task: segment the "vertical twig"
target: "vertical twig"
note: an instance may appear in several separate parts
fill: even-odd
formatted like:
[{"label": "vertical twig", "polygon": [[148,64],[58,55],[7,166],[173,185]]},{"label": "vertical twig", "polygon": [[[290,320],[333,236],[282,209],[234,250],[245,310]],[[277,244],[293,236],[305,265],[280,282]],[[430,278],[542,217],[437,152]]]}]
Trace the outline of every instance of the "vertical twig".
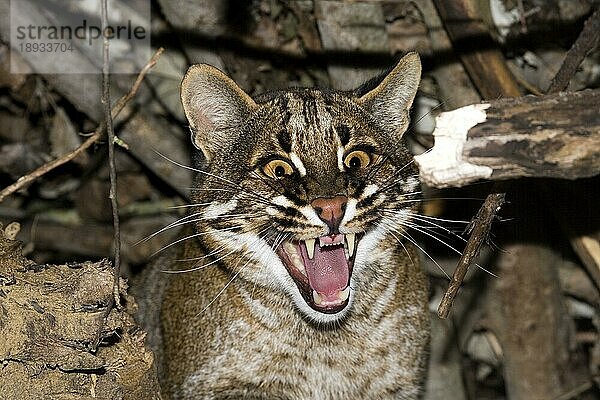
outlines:
[{"label": "vertical twig", "polygon": [[120,270],[120,228],[117,197],[116,182],[117,181],[115,164],[114,147],[115,137],[113,127],[113,122],[111,113],[110,98],[109,54],[109,41],[106,30],[108,29],[108,13],[107,0],[102,0],[102,21],[103,43],[102,93],[102,103],[104,108],[105,118],[105,125],[107,133],[110,184],[109,197],[111,201],[114,233],[114,278],[113,293],[115,304],[118,308],[120,304],[120,290],[119,286]]},{"label": "vertical twig", "polygon": [[447,318],[455,298],[467,272],[469,267],[479,253],[482,243],[487,240],[493,219],[505,201],[505,193],[491,193],[487,198],[468,228],[471,232],[471,234],[456,268],[451,281],[442,299],[438,308],[438,316],[441,318]]},{"label": "vertical twig", "polygon": [[592,15],[587,19],[581,32],[577,39],[567,53],[563,62],[558,72],[552,80],[547,92],[548,94],[563,91],[568,87],[570,81],[575,74],[578,67],[586,56],[596,45],[600,39],[600,7],[598,7]]}]

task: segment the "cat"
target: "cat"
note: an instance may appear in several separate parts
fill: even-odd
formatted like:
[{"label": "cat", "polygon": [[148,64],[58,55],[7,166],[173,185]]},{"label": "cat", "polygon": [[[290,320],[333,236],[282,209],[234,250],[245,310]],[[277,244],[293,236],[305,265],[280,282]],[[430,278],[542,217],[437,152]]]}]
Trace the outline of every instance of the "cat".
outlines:
[{"label": "cat", "polygon": [[385,75],[352,92],[304,88],[273,91],[251,99],[235,82],[213,66],[202,64],[191,66],[182,81],[181,98],[197,156],[189,214],[174,225],[186,226],[176,249],[159,258],[147,276],[141,307],[143,313],[159,309],[154,318],[144,317],[160,362],[161,387],[170,399],[419,399],[423,392],[429,337],[428,286],[413,245],[405,239],[405,231],[418,211],[420,188],[417,170],[402,138],[409,125],[409,111],[420,81],[421,65],[417,53],[408,53]]}]

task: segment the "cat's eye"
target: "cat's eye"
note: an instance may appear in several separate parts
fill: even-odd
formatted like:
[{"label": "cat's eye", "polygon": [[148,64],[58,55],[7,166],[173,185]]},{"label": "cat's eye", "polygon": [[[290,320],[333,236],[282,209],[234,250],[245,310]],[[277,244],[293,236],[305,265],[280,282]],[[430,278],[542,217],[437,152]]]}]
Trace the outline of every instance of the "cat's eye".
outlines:
[{"label": "cat's eye", "polygon": [[279,159],[275,159],[265,164],[262,168],[263,172],[268,176],[274,179],[281,179],[287,176],[292,175],[294,171],[290,164],[284,161]]},{"label": "cat's eye", "polygon": [[370,156],[365,152],[361,150],[354,150],[347,155],[344,160],[345,166],[350,169],[360,169],[364,168],[370,164],[371,160]]}]

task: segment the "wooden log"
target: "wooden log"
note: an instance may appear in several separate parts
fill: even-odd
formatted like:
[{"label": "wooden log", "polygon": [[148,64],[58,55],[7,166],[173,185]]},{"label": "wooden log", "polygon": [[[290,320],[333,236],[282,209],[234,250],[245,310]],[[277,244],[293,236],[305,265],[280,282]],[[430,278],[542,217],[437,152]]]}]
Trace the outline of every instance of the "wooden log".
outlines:
[{"label": "wooden log", "polygon": [[414,158],[421,169],[421,178],[426,184],[434,187],[463,186],[480,179],[500,180],[521,177],[547,177],[574,179],[594,176],[600,172],[600,89],[541,96],[528,96],[472,105],[440,114],[437,118],[437,126],[434,132],[435,144],[430,151]]},{"label": "wooden log", "polygon": [[145,346],[146,335],[134,321],[132,314],[136,307],[134,299],[128,294],[123,280],[121,287],[126,306],[120,310],[112,307],[113,266],[108,261],[73,263],[66,265],[38,265],[22,256],[20,243],[7,238],[0,224],[0,364],[0,398],[15,400],[42,399],[109,399],[156,400],[161,399],[154,356]]}]

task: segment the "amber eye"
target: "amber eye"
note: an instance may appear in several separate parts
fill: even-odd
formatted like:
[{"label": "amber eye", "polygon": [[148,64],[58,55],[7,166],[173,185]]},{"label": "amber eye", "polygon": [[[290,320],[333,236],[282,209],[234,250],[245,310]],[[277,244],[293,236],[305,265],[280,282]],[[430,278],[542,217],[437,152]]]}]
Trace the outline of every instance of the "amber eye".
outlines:
[{"label": "amber eye", "polygon": [[344,163],[348,168],[353,169],[359,169],[364,168],[370,164],[371,160],[370,156],[365,152],[360,150],[356,150],[349,153],[344,159]]},{"label": "amber eye", "polygon": [[292,167],[288,163],[280,159],[276,159],[269,162],[262,167],[263,172],[268,176],[274,179],[281,179],[287,176],[292,175],[294,171]]}]

